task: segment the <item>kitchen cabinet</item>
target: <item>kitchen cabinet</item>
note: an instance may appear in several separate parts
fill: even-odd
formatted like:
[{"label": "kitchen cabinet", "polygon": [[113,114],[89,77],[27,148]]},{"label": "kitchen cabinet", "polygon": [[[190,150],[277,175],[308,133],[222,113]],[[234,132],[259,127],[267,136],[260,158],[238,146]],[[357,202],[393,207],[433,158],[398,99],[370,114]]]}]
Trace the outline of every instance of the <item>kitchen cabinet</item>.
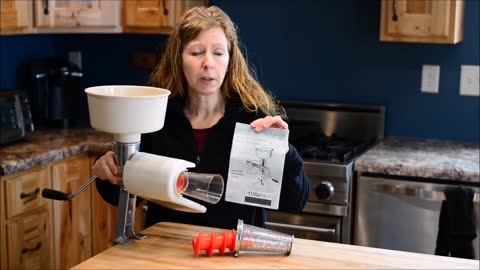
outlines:
[{"label": "kitchen cabinet", "polygon": [[90,174],[89,155],[83,154],[67,159],[19,173],[2,177],[1,181],[2,193],[2,199],[1,236],[2,255],[1,260],[2,269],[63,269],[72,267],[91,256],[91,234],[90,189],[86,189],[71,201],[53,201],[44,199],[41,195],[41,191],[45,188],[51,188],[69,193],[75,190],[87,180]]},{"label": "kitchen cabinet", "polygon": [[170,34],[177,20],[183,15],[185,11],[195,6],[207,6],[207,0],[126,0],[121,1],[103,0],[44,0],[40,1],[26,0],[0,0],[0,35],[34,33],[137,33]]},{"label": "kitchen cabinet", "polygon": [[[7,269],[7,256],[6,237],[6,233],[5,231],[6,229],[3,223],[3,218],[0,218],[0,269]],[[5,213],[4,208],[4,204],[0,202],[0,213]],[[4,195],[2,185],[0,185],[0,194]]]},{"label": "kitchen cabinet", "polygon": [[47,0],[43,1],[34,1],[34,23],[35,31],[43,33],[49,33],[62,32],[67,33],[106,32],[110,33],[117,32],[121,32],[120,17],[120,13],[121,2],[108,0]]},{"label": "kitchen cabinet", "polygon": [[9,259],[8,269],[52,269],[51,242],[50,224],[49,220],[50,216],[49,210],[41,209],[39,211],[20,218],[9,221],[6,226],[8,248],[8,261]]},{"label": "kitchen cabinet", "polygon": [[29,1],[21,0],[0,0],[0,35],[24,34],[29,32],[31,28],[31,4]]},{"label": "kitchen cabinet", "polygon": [[[92,228],[93,254],[91,255],[95,255],[105,250],[113,245],[112,241],[113,241],[115,234],[116,224],[117,208],[109,204],[102,199],[97,190],[95,183],[92,183],[92,215],[93,223]],[[96,156],[90,158],[90,168],[92,168],[97,158]]]},{"label": "kitchen cabinet", "polygon": [[93,256],[105,250],[113,245],[113,241],[115,234],[116,224],[117,208],[111,205],[104,201],[98,193],[95,185],[93,182],[92,187],[92,217],[94,222],[93,225],[92,237],[93,245]]},{"label": "kitchen cabinet", "polygon": [[207,6],[207,0],[186,0],[182,1],[166,0],[134,0],[132,1],[123,1],[122,18],[123,31],[127,33],[167,34],[170,34],[177,20],[189,9],[195,6]]},{"label": "kitchen cabinet", "polygon": [[50,188],[50,171],[48,167],[43,166],[24,172],[8,176],[2,177],[0,190],[2,199],[0,208],[1,212],[0,223],[1,231],[0,244],[2,249],[0,266],[4,269],[49,269],[53,268],[53,244],[51,220],[51,203],[41,197],[40,192],[43,188]]},{"label": "kitchen cabinet", "polygon": [[[53,201],[53,227],[54,235],[55,269],[63,269],[70,268],[83,261],[91,257],[92,223],[90,199],[91,201],[91,189],[90,185],[72,200],[66,201]],[[66,159],[52,165],[52,188],[69,194],[74,192],[89,179],[90,171],[90,163],[88,155],[84,154]]]},{"label": "kitchen cabinet", "polygon": [[[0,193],[2,200],[0,200],[0,269],[64,269],[72,267],[112,246],[116,228],[117,208],[105,202],[98,193],[94,183],[81,192],[78,196],[69,201],[57,201],[47,200],[41,197],[41,190],[45,188],[52,188],[69,194],[75,191],[91,177],[91,168],[97,157],[82,154],[22,172],[1,177]],[[145,201],[136,208],[135,225],[135,232],[143,230],[146,211]]]},{"label": "kitchen cabinet", "polygon": [[435,43],[454,44],[462,41],[463,37],[464,0],[426,0],[422,1],[414,0],[382,0],[381,7],[380,41],[401,42],[426,43]]},{"label": "kitchen cabinet", "polygon": [[43,198],[41,194],[44,188],[56,189],[69,194],[88,181],[91,175],[91,161],[95,160],[97,154],[106,152],[111,149],[112,138],[110,134],[98,132],[92,129],[48,129],[35,132],[26,140],[12,144],[2,145],[0,151],[0,269],[12,269],[17,266],[24,269],[58,269],[71,267],[92,256],[94,230],[98,227],[92,213],[92,184],[69,201],[56,201]]}]

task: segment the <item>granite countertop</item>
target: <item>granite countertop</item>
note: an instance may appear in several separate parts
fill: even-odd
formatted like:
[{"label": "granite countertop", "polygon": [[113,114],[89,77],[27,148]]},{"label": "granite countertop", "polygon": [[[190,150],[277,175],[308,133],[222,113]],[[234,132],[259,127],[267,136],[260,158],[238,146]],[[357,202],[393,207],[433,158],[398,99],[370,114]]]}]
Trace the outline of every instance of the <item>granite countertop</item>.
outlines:
[{"label": "granite countertop", "polygon": [[358,158],[355,162],[355,170],[361,172],[375,173],[400,176],[440,179],[480,183],[480,144],[443,141],[435,140],[388,137],[370,149]]},{"label": "granite countertop", "polygon": [[111,134],[99,132],[88,127],[83,129],[72,129],[50,130],[35,131],[31,136],[23,140],[0,147],[0,175],[7,175],[12,174],[33,168],[33,167],[64,159],[68,157],[83,153],[102,153],[111,150],[113,137]]}]

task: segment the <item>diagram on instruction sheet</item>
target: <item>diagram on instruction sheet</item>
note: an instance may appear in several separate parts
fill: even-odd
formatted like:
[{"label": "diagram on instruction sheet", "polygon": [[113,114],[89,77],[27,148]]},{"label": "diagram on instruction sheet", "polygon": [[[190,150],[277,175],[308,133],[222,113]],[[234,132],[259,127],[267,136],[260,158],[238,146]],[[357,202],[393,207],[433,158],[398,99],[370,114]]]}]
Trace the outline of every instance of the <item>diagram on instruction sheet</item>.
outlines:
[{"label": "diagram on instruction sheet", "polygon": [[273,148],[259,147],[255,147],[255,154],[258,159],[246,160],[247,166],[247,173],[251,175],[255,175],[259,181],[254,182],[253,185],[259,185],[264,186],[266,182],[272,180],[275,184],[280,182],[276,179],[272,178],[271,171],[267,164],[268,159],[272,157]]}]

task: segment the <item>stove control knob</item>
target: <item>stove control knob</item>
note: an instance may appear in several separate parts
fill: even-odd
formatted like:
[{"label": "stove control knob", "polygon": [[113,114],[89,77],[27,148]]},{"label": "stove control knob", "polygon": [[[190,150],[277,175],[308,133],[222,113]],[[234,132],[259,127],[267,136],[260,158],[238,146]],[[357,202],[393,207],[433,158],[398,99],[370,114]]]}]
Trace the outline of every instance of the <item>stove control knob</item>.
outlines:
[{"label": "stove control knob", "polygon": [[320,184],[316,185],[315,190],[316,193],[319,198],[323,200],[328,200],[332,197],[334,192],[334,188],[332,184],[328,181],[322,181]]}]

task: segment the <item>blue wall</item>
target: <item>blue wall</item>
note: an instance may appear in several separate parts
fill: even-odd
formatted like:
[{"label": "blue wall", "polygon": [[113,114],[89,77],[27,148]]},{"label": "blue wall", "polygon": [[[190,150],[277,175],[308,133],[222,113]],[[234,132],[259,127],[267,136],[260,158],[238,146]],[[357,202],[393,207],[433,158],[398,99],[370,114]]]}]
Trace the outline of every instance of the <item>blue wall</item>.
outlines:
[{"label": "blue wall", "polygon": [[148,71],[134,68],[132,64],[132,53],[138,51],[156,52],[166,39],[165,35],[139,35],[117,34],[55,34],[49,35],[38,34],[34,35],[12,36],[0,36],[0,89],[21,88],[25,87],[26,73],[18,67],[32,60],[49,58],[54,57],[67,59],[68,51],[82,51],[82,63],[85,82],[85,87],[102,84],[146,84],[148,79]]},{"label": "blue wall", "polygon": [[[260,82],[278,98],[285,99],[358,104],[385,105],[387,109],[386,135],[480,142],[480,97],[459,96],[460,65],[479,65],[480,29],[480,0],[466,0],[464,40],[458,45],[446,45],[379,42],[380,0],[301,1],[281,0],[210,0],[210,4],[218,6],[225,10],[238,25],[241,39],[246,46],[250,63],[254,65]],[[83,62],[86,86],[102,84],[145,84],[149,73],[132,67],[130,55],[135,51],[155,51],[165,40],[165,36],[113,34],[109,35],[31,35],[0,38],[1,75],[0,88],[22,87],[22,81],[16,73],[16,66],[31,58],[56,56],[64,58],[69,50],[82,50]],[[423,64],[441,65],[439,94],[420,93],[421,69]]]},{"label": "blue wall", "polygon": [[18,71],[19,67],[26,62],[36,58],[46,58],[55,56],[54,47],[54,41],[52,36],[48,35],[21,35],[19,36],[0,36],[0,89],[8,89],[17,87],[23,87],[24,80],[21,78],[27,75]]}]

